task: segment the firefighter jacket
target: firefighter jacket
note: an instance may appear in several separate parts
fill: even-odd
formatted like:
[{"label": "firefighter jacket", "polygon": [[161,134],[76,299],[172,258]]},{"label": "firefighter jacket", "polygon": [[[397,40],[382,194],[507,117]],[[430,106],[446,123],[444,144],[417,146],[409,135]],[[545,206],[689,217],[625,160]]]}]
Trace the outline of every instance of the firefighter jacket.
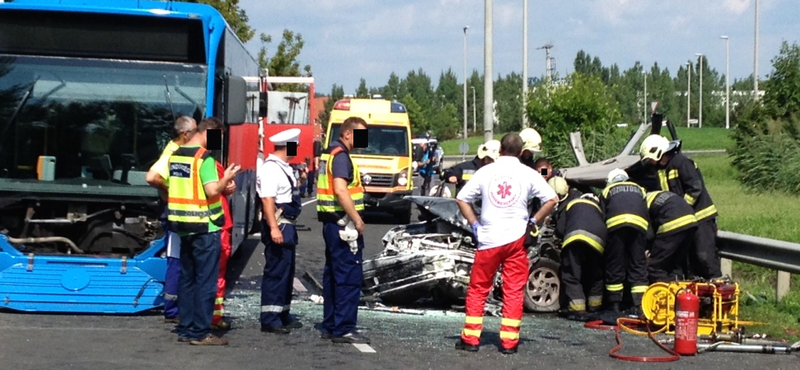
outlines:
[{"label": "firefighter jacket", "polygon": [[667,191],[655,191],[647,193],[646,200],[649,211],[651,226],[656,236],[669,235],[695,227],[697,223],[692,207],[687,204],[681,197],[674,193]]},{"label": "firefighter jacket", "polygon": [[361,212],[365,209],[364,200],[364,190],[361,183],[361,178],[359,168],[352,160],[342,146],[333,146],[320,156],[320,170],[318,175],[317,188],[317,206],[318,220],[321,222],[336,222],[345,216],[346,214],[337,197],[334,190],[333,160],[336,155],[346,155],[350,160],[353,170],[353,177],[347,187],[356,211]]},{"label": "firefighter jacket", "polygon": [[559,210],[556,221],[556,234],[562,241],[562,249],[576,242],[583,242],[589,245],[602,254],[604,250],[607,239],[607,228],[603,212],[599,204],[593,200],[578,197],[570,199],[568,196],[564,207]]},{"label": "firefighter jacket", "polygon": [[717,210],[705,186],[702,175],[695,162],[682,154],[677,153],[672,156],[665,168],[658,170],[658,178],[661,190],[670,191],[684,198],[688,204],[692,206],[698,222],[710,219],[714,217],[718,214]]},{"label": "firefighter jacket", "polygon": [[607,227],[609,232],[613,231],[621,227],[632,227],[641,231],[647,233],[649,226],[649,219],[647,206],[645,200],[645,190],[637,184],[629,181],[625,181],[612,184],[605,188],[600,199],[601,209],[605,216]]},{"label": "firefighter jacket", "polygon": [[477,156],[470,161],[463,162],[456,165],[446,170],[444,174],[444,180],[446,181],[449,177],[454,176],[457,178],[456,187],[456,195],[463,187],[467,181],[469,181],[480,166],[480,161]]}]

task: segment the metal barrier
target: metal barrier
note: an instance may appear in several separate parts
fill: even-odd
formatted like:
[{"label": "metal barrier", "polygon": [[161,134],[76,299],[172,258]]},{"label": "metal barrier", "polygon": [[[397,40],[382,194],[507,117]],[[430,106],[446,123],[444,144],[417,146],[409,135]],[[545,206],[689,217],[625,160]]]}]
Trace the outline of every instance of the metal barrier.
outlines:
[{"label": "metal barrier", "polygon": [[[443,168],[446,169],[464,161],[473,159],[475,155],[474,153],[472,154],[468,154],[464,156],[458,155],[447,155],[443,156],[442,160],[443,164]],[[688,156],[700,154],[725,154],[727,150],[721,149],[716,149],[712,150],[683,150],[682,153]]]},{"label": "metal barrier", "polygon": [[719,230],[717,237],[717,243],[720,254],[723,259],[723,274],[730,274],[730,263],[725,263],[724,258],[767,268],[777,270],[777,277],[776,298],[779,302],[790,290],[791,273],[800,274],[800,244]]}]

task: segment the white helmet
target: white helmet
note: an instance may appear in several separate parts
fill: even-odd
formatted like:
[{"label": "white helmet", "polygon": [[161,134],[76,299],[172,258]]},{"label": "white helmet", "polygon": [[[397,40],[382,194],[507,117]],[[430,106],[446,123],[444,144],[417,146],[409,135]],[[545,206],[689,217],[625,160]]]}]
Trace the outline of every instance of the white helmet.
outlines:
[{"label": "white helmet", "polygon": [[607,184],[611,184],[623,181],[627,181],[629,178],[627,172],[621,169],[617,168],[616,168],[609,172],[607,179]]},{"label": "white helmet", "polygon": [[488,156],[490,158],[493,160],[497,160],[500,155],[500,149],[501,143],[497,140],[491,140],[479,146],[477,153],[478,158],[482,159]]},{"label": "white helmet", "polygon": [[547,181],[551,188],[555,191],[559,198],[559,201],[563,201],[566,197],[568,193],[569,187],[566,181],[563,177],[554,176]]},{"label": "white helmet", "polygon": [[524,128],[519,134],[519,135],[523,141],[523,150],[528,150],[532,152],[541,152],[541,144],[542,140],[540,135],[535,129],[531,128]]},{"label": "white helmet", "polygon": [[670,141],[666,138],[660,135],[655,134],[647,137],[642,142],[639,153],[642,160],[649,159],[656,161],[661,160],[663,154],[670,150]]}]

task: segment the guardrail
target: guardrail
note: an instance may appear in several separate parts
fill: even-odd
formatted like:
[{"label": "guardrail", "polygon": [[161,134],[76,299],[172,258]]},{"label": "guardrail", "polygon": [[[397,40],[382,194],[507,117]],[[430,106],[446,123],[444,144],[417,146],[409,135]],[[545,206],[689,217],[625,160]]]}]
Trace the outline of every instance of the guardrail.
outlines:
[{"label": "guardrail", "polygon": [[731,260],[737,261],[767,268],[777,270],[776,300],[780,301],[790,290],[791,273],[800,274],[800,244],[719,230],[717,237],[717,243],[723,262],[723,274],[731,275]]},{"label": "guardrail", "polygon": [[[468,154],[463,156],[459,155],[445,155],[442,160],[443,164],[443,168],[448,168],[452,166],[467,160],[471,160],[475,155],[474,153],[472,154]],[[711,150],[683,150],[682,153],[688,155],[688,156],[700,154],[725,154],[727,150],[721,149],[713,149]]]}]

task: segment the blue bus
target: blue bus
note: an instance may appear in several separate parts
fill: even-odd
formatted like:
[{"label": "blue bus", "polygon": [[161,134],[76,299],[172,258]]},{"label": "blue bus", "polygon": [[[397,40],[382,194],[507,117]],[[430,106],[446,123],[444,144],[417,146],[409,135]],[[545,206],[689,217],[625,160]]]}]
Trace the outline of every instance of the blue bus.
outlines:
[{"label": "blue bus", "polygon": [[214,116],[223,120],[227,128],[222,150],[214,154],[222,163],[240,163],[245,170],[237,177],[238,192],[229,197],[234,218],[233,248],[239,245],[253,228],[257,208],[254,184],[256,158],[239,149],[258,145],[258,119],[267,113],[257,83],[248,83],[261,75],[256,59],[252,57],[219,12],[210,6],[192,3],[127,0],[18,0],[0,4],[0,298],[0,308],[29,311],[134,313],[161,306],[165,267],[164,234],[158,218],[160,209],[157,191],[144,182],[145,174],[172,137],[174,119],[185,114],[199,120]]}]

